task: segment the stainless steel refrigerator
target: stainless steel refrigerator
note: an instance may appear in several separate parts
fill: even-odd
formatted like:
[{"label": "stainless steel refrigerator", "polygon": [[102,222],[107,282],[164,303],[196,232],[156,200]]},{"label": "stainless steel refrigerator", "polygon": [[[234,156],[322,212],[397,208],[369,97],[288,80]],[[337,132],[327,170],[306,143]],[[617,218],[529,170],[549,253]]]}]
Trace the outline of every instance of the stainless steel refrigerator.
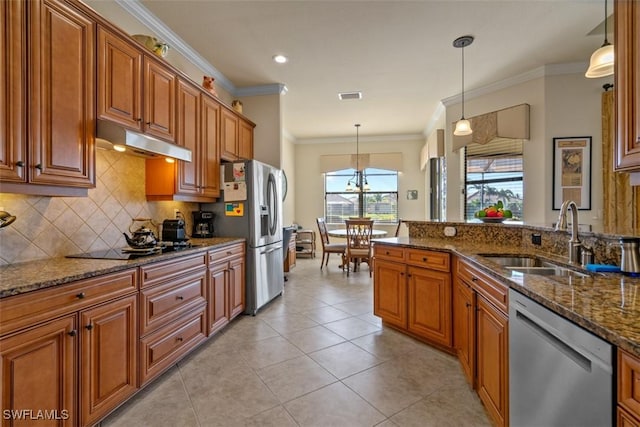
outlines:
[{"label": "stainless steel refrigerator", "polygon": [[284,286],[282,234],[282,171],[272,166],[254,160],[221,164],[222,192],[219,202],[203,205],[201,209],[214,211],[214,235],[224,237],[243,237],[247,239],[246,301],[245,313],[254,315],[263,306],[283,292]]}]

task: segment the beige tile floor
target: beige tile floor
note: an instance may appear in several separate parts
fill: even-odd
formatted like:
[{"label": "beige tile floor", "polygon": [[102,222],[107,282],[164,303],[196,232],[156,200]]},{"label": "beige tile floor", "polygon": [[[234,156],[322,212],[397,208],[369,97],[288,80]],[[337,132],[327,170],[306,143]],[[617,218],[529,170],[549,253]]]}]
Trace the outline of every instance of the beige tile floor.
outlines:
[{"label": "beige tile floor", "polygon": [[337,266],[335,259],[321,272],[319,259],[298,259],[297,266],[289,273],[283,296],[277,298],[254,316],[242,316],[139,393],[102,423],[103,427],[130,426],[174,427],[243,426],[386,426],[490,426],[485,410],[475,394],[466,383],[456,358],[441,352],[386,327],[372,312],[372,282],[366,267],[348,277]]}]

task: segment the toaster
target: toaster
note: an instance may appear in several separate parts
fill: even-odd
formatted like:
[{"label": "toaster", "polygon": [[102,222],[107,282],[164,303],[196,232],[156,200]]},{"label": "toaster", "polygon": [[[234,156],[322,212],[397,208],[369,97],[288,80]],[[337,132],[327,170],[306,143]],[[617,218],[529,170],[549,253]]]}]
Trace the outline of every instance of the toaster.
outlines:
[{"label": "toaster", "polygon": [[180,242],[188,240],[185,229],[185,220],[178,218],[180,219],[166,219],[163,221],[162,232],[162,242]]}]

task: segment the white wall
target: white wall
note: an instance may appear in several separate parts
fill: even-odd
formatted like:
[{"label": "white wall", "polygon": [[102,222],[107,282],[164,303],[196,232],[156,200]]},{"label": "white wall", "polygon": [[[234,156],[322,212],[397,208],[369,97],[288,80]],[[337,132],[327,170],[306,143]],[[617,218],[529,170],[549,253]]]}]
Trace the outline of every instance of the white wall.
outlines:
[{"label": "white wall", "polygon": [[[592,136],[592,210],[579,212],[580,223],[591,224],[597,232],[601,227],[602,198],[600,97],[605,79],[586,79],[583,73],[545,75],[502,89],[477,96],[465,96],[465,116],[471,117],[523,103],[530,104],[530,140],[524,142],[524,221],[529,224],[549,225],[557,220],[558,212],[552,209],[553,137],[572,136]],[[462,194],[464,169],[463,164],[464,159],[461,153],[451,151],[453,124],[461,117],[460,103],[446,107],[446,132],[445,136],[447,163],[447,221],[463,220],[464,212]]]},{"label": "white wall", "polygon": [[[298,142],[295,147],[295,222],[304,228],[316,230],[316,218],[324,216],[324,175],[320,172],[319,159],[321,155],[338,154],[354,154],[356,145],[352,143],[308,143]],[[424,139],[386,141],[381,137],[374,141],[370,138],[360,137],[360,153],[379,153],[402,152],[404,169],[399,175],[399,193],[398,210],[400,218],[410,220],[423,220],[425,216],[425,203],[424,172],[420,170],[419,160],[421,148],[424,144]],[[407,190],[418,190],[418,200],[407,200],[406,196]],[[376,228],[384,228],[392,232],[396,229],[392,226],[385,227],[376,225]]]}]

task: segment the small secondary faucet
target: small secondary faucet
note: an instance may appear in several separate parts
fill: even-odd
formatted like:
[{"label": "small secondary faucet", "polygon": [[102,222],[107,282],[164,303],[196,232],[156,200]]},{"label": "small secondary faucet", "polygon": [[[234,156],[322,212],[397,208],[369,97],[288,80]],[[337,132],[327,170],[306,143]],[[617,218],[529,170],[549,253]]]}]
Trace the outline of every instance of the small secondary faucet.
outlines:
[{"label": "small secondary faucet", "polygon": [[580,249],[582,244],[578,236],[578,209],[576,203],[570,200],[565,200],[561,206],[558,221],[555,228],[556,231],[561,230],[567,230],[567,219],[566,214],[569,209],[571,210],[572,218],[572,231],[568,246],[569,250],[569,263],[579,263],[580,255]]}]

